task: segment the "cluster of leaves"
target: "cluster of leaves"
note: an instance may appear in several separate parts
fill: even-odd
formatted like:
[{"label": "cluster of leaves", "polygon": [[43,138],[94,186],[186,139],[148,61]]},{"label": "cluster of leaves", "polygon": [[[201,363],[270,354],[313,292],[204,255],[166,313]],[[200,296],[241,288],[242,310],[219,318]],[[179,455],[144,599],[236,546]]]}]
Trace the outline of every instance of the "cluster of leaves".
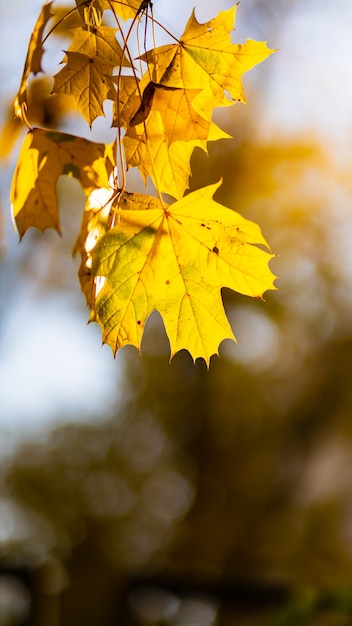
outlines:
[{"label": "cluster of leaves", "polygon": [[[178,38],[165,29],[154,16],[152,3],[148,0],[76,0],[76,6],[58,19],[52,11],[53,2],[44,4],[32,34],[19,91],[15,101],[16,115],[30,128],[23,144],[13,179],[11,198],[14,216],[20,236],[30,227],[60,229],[56,184],[58,176],[74,176],[83,187],[87,200],[75,249],[81,256],[79,275],[82,288],[91,311],[90,319],[100,324],[104,340],[115,352],[129,343],[140,349],[144,327],[151,312],[157,310],[163,319],[173,355],[179,350],[187,349],[194,359],[201,357],[208,363],[224,338],[235,338],[223,308],[220,288],[227,287],[247,296],[261,297],[264,291],[273,288],[273,276],[267,264],[272,256],[258,226],[214,201],[213,196],[220,183],[187,194],[192,151],[197,147],[207,152],[207,142],[228,137],[212,120],[214,107],[227,107],[238,101],[245,102],[241,76],[272,53],[265,43],[249,40],[243,44],[232,44],[231,39],[237,6],[222,12],[206,23],[199,23],[193,10],[182,35]],[[27,119],[27,86],[30,75],[41,73],[45,41],[75,11],[80,24],[71,31],[72,41],[65,53],[61,68],[54,77],[53,94],[69,95],[90,127],[96,118],[104,115],[104,101],[112,101],[112,127],[116,129],[116,140],[111,144],[97,143],[65,133],[31,127]],[[150,178],[156,190],[157,197],[126,191],[126,169],[137,167],[145,182]],[[155,41],[155,28],[164,29],[172,43],[157,48]],[[131,51],[132,36],[139,43],[137,58],[133,58]],[[143,28],[144,52],[140,52],[139,37]],[[147,37],[152,37],[153,46],[147,50]]]}]

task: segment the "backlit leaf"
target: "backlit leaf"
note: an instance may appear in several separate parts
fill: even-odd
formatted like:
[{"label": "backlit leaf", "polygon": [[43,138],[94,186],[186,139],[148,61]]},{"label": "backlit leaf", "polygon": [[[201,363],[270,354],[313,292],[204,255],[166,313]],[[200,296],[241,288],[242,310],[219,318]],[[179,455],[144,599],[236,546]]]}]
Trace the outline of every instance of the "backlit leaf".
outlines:
[{"label": "backlit leaf", "polygon": [[[173,141],[182,140],[189,141],[207,139],[210,127],[210,121],[205,119],[194,110],[192,106],[192,101],[199,92],[199,90],[165,88],[157,83],[149,82],[143,92],[142,102],[139,108],[129,122],[129,126],[135,126],[145,121],[151,111],[158,111],[163,120],[165,135],[170,145]],[[147,92],[147,99],[143,98]]]},{"label": "backlit leaf", "polygon": [[116,39],[116,33],[117,29],[109,26],[97,26],[95,27],[76,28],[71,30],[74,36],[74,38],[68,50],[72,52],[78,52],[87,56],[98,60],[105,64],[111,65],[112,68],[120,65],[127,66],[131,65],[123,53],[122,49]]},{"label": "backlit leaf", "polygon": [[[182,36],[179,44],[166,45],[147,52],[141,58],[150,65],[152,80],[165,85],[187,89],[201,89],[207,92],[206,99],[210,94],[214,101],[213,106],[228,105],[227,91],[234,101],[245,101],[242,79],[243,74],[268,57],[274,51],[267,48],[266,43],[249,40],[243,44],[232,44],[230,34],[234,27],[237,4],[226,11],[222,11],[213,19],[203,24],[198,22],[193,11]],[[199,93],[197,105],[202,108],[202,93]]]},{"label": "backlit leaf", "polygon": [[42,42],[44,29],[52,16],[51,9],[52,2],[49,2],[43,5],[43,6],[32,33],[29,44],[25,63],[19,90],[15,99],[14,106],[16,116],[26,123],[27,95],[27,83],[30,73],[37,74],[43,70],[41,64],[44,51]]},{"label": "backlit leaf", "polygon": [[[158,310],[163,320],[173,356],[178,350],[187,349],[194,359],[203,358],[207,365],[223,340],[234,336],[223,307],[221,289],[228,288],[245,295],[260,298],[266,289],[275,289],[269,263],[272,256],[258,226],[214,201],[213,196],[219,184],[184,195],[189,185],[191,156],[196,146],[207,152],[208,142],[228,137],[213,121],[214,108],[245,100],[242,75],[272,53],[264,42],[231,43],[237,5],[203,24],[199,23],[193,11],[180,40],[164,29],[174,43],[157,47],[140,55],[143,43],[153,41],[162,25],[152,14],[153,3],[148,0],[76,0],[76,8],[65,10],[49,33],[79,24],[72,29],[73,39],[54,78],[53,93],[69,96],[91,127],[96,118],[104,115],[105,100],[112,100],[112,126],[117,131],[113,144],[95,143],[64,133],[35,128],[30,130],[24,141],[12,182],[11,197],[14,218],[21,238],[29,227],[60,229],[56,184],[61,175],[73,176],[82,184],[86,197],[86,204],[74,251],[81,256],[79,279],[91,313],[89,319],[101,325],[104,340],[115,352],[129,343],[140,350],[144,327],[151,313]],[[30,127],[26,114],[28,76],[40,71],[43,52],[43,33],[51,16],[50,3],[43,7],[30,42],[22,79],[16,102],[17,115]],[[136,166],[145,182],[151,179],[157,191],[157,197],[126,192],[126,170]],[[4,135],[10,141],[16,134],[10,125]],[[175,202],[169,205],[165,203],[166,196],[175,197]],[[133,60],[132,51],[138,51],[138,58]]]},{"label": "backlit leaf", "polygon": [[113,160],[109,145],[95,143],[63,133],[41,129],[33,129],[27,133],[21,151],[13,178],[11,192],[11,201],[13,214],[21,239],[29,227],[35,227],[43,231],[47,228],[52,228],[60,232],[60,228],[56,190],[56,183],[59,176],[64,175],[72,176],[78,179],[87,195],[94,189],[98,187],[109,188],[109,176],[113,167]]},{"label": "backlit leaf", "polygon": [[66,66],[56,74],[53,90],[54,93],[64,93],[73,97],[76,105],[90,126],[97,116],[104,115],[103,102],[114,89],[114,84],[112,80],[112,72],[115,66],[128,66],[129,63],[115,37],[116,29],[109,27],[99,26],[92,28],[81,28],[73,29],[74,39],[65,55]]},{"label": "backlit leaf", "polygon": [[191,172],[190,159],[195,146],[204,147],[205,142],[195,141],[175,141],[170,145],[167,140],[162,118],[158,112],[151,112],[146,123],[147,133],[143,124],[130,128],[124,138],[124,146],[126,162],[129,167],[137,167],[146,183],[149,175],[156,188],[171,195],[176,198],[181,198],[188,187],[189,176]]},{"label": "backlit leaf", "polygon": [[216,184],[194,192],[170,206],[162,207],[157,199],[137,194],[124,193],[116,207],[116,226],[103,235],[92,250],[92,271],[97,284],[94,318],[102,327],[104,341],[110,345],[115,353],[122,345],[131,344],[140,349],[143,330],[148,317],[154,309],[161,314],[170,343],[172,356],[185,347],[195,359],[201,356],[209,365],[210,356],[217,354],[220,342],[226,338],[235,339],[224,311],[220,291],[223,286],[249,296],[261,297],[264,291],[273,288],[273,276],[267,264],[272,255],[255,245],[268,246],[258,226],[214,201],[212,197],[219,185]]},{"label": "backlit leaf", "polygon": [[111,70],[109,65],[102,63],[83,54],[75,52],[67,52],[67,62],[64,68],[56,75],[53,89],[53,93],[62,93],[73,97],[76,106],[80,111],[90,126],[97,117],[104,115],[103,104],[109,92],[113,87],[109,74]]},{"label": "backlit leaf", "polygon": [[[138,167],[145,182],[149,175],[155,186],[162,192],[166,192],[176,198],[181,198],[187,188],[191,171],[190,166],[190,159],[195,146],[207,151],[207,141],[229,137],[213,123],[205,119],[194,110],[192,106],[193,99],[197,96],[198,91],[189,89],[168,88],[152,83],[147,83],[144,77],[138,88],[130,98],[128,105],[124,106],[122,117],[127,113],[131,116],[129,121],[126,125],[127,131],[124,138],[125,158],[128,167]],[[143,100],[145,92],[148,91],[148,100]],[[138,92],[142,93],[142,99]]]},{"label": "backlit leaf", "polygon": [[95,189],[88,195],[85,209],[83,215],[80,232],[77,239],[73,252],[75,254],[80,254],[81,258],[80,268],[78,273],[82,291],[86,298],[87,303],[90,309],[94,311],[95,301],[96,286],[92,270],[92,263],[91,252],[100,237],[106,233],[110,228],[116,216],[112,208],[112,202],[115,196],[110,189],[104,188]]},{"label": "backlit leaf", "polygon": [[[206,150],[206,141],[229,137],[211,122],[215,106],[226,106],[237,100],[245,101],[242,83],[242,74],[271,54],[265,43],[249,41],[242,45],[232,44],[230,34],[233,29],[236,10],[236,6],[229,10],[220,12],[217,17],[203,24],[198,22],[193,11],[179,43],[156,48],[141,56],[142,60],[148,63],[148,68],[131,100],[130,110],[134,112],[129,122],[124,142],[127,166],[138,166],[144,179],[149,175],[160,192],[167,192],[180,199],[188,185],[190,170],[189,163],[192,149],[197,146]],[[174,165],[175,160],[177,164],[176,171]],[[182,159],[183,146],[185,151]]]}]

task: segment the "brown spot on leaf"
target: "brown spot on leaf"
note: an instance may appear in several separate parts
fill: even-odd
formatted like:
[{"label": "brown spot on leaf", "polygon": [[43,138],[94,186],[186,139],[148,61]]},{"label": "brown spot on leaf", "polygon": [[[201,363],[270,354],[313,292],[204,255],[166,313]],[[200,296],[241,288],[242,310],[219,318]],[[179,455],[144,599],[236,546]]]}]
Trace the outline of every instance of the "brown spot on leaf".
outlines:
[{"label": "brown spot on leaf", "polygon": [[219,248],[216,246],[214,246],[212,250],[215,254],[219,254]]}]

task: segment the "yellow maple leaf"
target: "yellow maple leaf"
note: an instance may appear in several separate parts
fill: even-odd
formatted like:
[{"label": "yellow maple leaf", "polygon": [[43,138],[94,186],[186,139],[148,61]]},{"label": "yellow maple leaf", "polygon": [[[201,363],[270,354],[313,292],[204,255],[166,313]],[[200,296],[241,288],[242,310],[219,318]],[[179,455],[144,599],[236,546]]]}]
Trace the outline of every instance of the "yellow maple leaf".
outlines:
[{"label": "yellow maple leaf", "polygon": [[32,33],[29,44],[25,63],[19,90],[15,99],[14,106],[16,116],[29,126],[26,118],[27,102],[27,83],[30,73],[37,74],[43,70],[41,64],[44,51],[42,41],[44,29],[53,15],[51,12],[52,1],[43,5],[43,6]]},{"label": "yellow maple leaf", "polygon": [[[216,106],[227,106],[237,100],[244,100],[242,81],[243,74],[272,53],[263,42],[248,41],[242,45],[231,44],[230,34],[233,29],[237,5],[228,10],[220,12],[217,17],[203,24],[198,22],[193,11],[179,43],[164,46],[145,53],[140,58],[149,65],[135,93],[129,96],[130,104],[124,110],[133,115],[125,126],[127,130],[124,140],[125,153],[127,166],[137,166],[145,180],[149,174],[160,193],[166,192],[180,199],[188,185],[190,170],[190,157],[195,146],[207,150],[207,141],[230,137],[212,122],[212,112]],[[232,97],[232,101],[228,100],[227,93]]]},{"label": "yellow maple leaf", "polygon": [[128,167],[138,167],[145,183],[149,175],[159,192],[166,192],[176,198],[181,198],[188,186],[189,177],[191,172],[190,161],[193,150],[197,145],[202,148],[201,141],[177,141],[169,145],[165,137],[165,130],[161,116],[156,112],[151,112],[148,118],[146,133],[143,124],[130,128],[123,141],[126,162]]},{"label": "yellow maple leaf", "polygon": [[23,143],[13,178],[10,196],[13,215],[21,239],[29,227],[35,227],[42,231],[48,228],[52,228],[60,232],[60,226],[56,193],[56,183],[59,176],[64,175],[72,176],[78,179],[88,196],[94,188],[101,187],[109,188],[109,176],[113,168],[114,162],[110,145],[96,143],[64,133],[35,128],[28,132]]},{"label": "yellow maple leaf", "polygon": [[219,344],[226,338],[235,339],[225,314],[220,291],[223,286],[249,296],[260,298],[265,290],[273,288],[274,277],[267,263],[273,255],[255,245],[268,246],[258,226],[214,201],[213,195],[220,184],[215,184],[194,192],[171,205],[163,207],[157,199],[139,194],[124,193],[116,207],[116,226],[103,235],[92,250],[92,274],[96,282],[96,300],[93,319],[102,326],[103,341],[111,346],[114,352],[124,345],[131,344],[140,349],[143,331],[148,316],[155,310],[161,314],[170,343],[171,357],[179,350],[186,348],[194,359],[201,357],[209,364],[211,355],[218,353]]},{"label": "yellow maple leaf", "polygon": [[143,92],[142,101],[136,112],[129,121],[129,126],[135,126],[144,122],[151,111],[158,111],[162,117],[165,130],[165,136],[169,144],[178,140],[187,140],[187,141],[208,139],[210,127],[210,121],[204,118],[192,108],[192,101],[199,92],[199,90],[167,88],[156,83],[148,82]]},{"label": "yellow maple leaf", "polygon": [[[135,127],[131,127],[126,134],[123,141],[126,162],[128,167],[138,167],[145,183],[149,175],[158,190],[163,193],[167,193],[175,198],[181,198],[188,187],[191,172],[190,161],[194,148],[198,147],[206,151],[206,140],[176,141],[168,143],[162,117],[157,111],[152,111],[148,117],[146,124],[141,124]],[[212,124],[208,140],[215,140],[227,136],[217,126]]]},{"label": "yellow maple leaf", "polygon": [[72,30],[74,37],[73,41],[66,53],[64,60],[66,64],[55,76],[53,93],[62,93],[72,96],[77,107],[81,112],[90,126],[97,116],[104,115],[103,102],[115,88],[112,79],[112,72],[115,66],[126,66],[130,65],[115,37],[116,29],[108,26],[95,26],[93,27],[77,28]]},{"label": "yellow maple leaf", "polygon": [[[188,185],[191,156],[195,146],[207,151],[207,142],[229,136],[211,121],[214,108],[245,99],[242,83],[243,74],[271,54],[265,43],[249,41],[242,45],[232,44],[230,34],[233,29],[236,7],[220,13],[205,24],[198,23],[194,10],[178,43],[148,51],[139,58],[148,64],[147,70],[139,75],[132,63],[129,50],[130,36],[141,17],[151,18],[151,0],[76,0],[76,13],[83,26],[73,29],[73,40],[62,62],[66,65],[55,75],[53,92],[71,95],[90,126],[99,115],[104,115],[103,105],[106,98],[113,101],[113,126],[118,127],[114,144],[98,144],[68,134],[32,128],[24,141],[12,182],[11,199],[14,218],[21,238],[29,227],[60,229],[56,188],[57,179],[62,175],[74,176],[83,187],[87,200],[75,250],[81,254],[79,277],[93,320],[101,324],[104,340],[115,352],[128,343],[140,349],[145,322],[154,310],[161,314],[170,343],[171,356],[185,347],[195,359],[202,358],[208,363],[225,338],[235,339],[223,307],[220,289],[227,287],[247,296],[260,297],[268,289],[275,289],[269,262],[272,256],[259,227],[212,200],[218,185],[212,185],[183,197]],[[44,6],[32,36],[16,104],[18,115],[28,124],[26,117],[28,75],[41,71],[45,28],[51,16],[50,3]],[[124,163],[127,168],[138,167],[145,181],[150,177],[158,191],[158,198],[125,191]],[[102,25],[104,11],[113,11],[117,28]],[[122,170],[121,189],[117,180],[115,151]],[[177,200],[169,206],[164,202],[163,193],[174,196]],[[134,19],[124,33],[119,19]],[[122,66],[130,68],[127,76]]]},{"label": "yellow maple leaf", "polygon": [[87,56],[88,55],[67,51],[67,62],[64,68],[56,75],[53,89],[53,93],[62,93],[73,97],[75,104],[82,114],[90,127],[97,116],[104,116],[103,103],[113,86],[109,74],[111,71],[111,66],[104,64]]},{"label": "yellow maple leaf", "polygon": [[[123,141],[127,167],[138,167],[145,182],[149,175],[159,192],[165,192],[176,198],[181,198],[188,187],[190,172],[190,159],[195,146],[207,151],[207,142],[229,137],[211,121],[205,119],[192,108],[192,100],[198,95],[198,90],[166,88],[153,83],[147,83],[147,73],[141,81],[138,89],[131,93],[128,102],[121,111],[120,116],[127,130]],[[148,99],[143,100],[145,93],[149,90]]]},{"label": "yellow maple leaf", "polygon": [[232,44],[230,34],[234,27],[237,5],[225,11],[221,11],[214,19],[202,24],[198,22],[194,10],[189,20],[178,44],[171,44],[156,48],[142,55],[141,59],[148,63],[153,81],[165,85],[187,89],[202,89],[192,105],[204,111],[208,109],[209,96],[213,101],[213,106],[225,106],[231,103],[226,96],[228,92],[233,101],[245,101],[242,79],[243,74],[268,57],[274,50],[268,49],[266,43],[249,40],[243,44]]},{"label": "yellow maple leaf", "polygon": [[87,56],[98,60],[113,67],[120,66],[130,66],[130,63],[124,54],[120,45],[117,41],[116,36],[117,29],[109,26],[91,26],[83,28],[76,28],[71,30],[74,36],[74,38],[68,50],[74,52],[78,52]]}]

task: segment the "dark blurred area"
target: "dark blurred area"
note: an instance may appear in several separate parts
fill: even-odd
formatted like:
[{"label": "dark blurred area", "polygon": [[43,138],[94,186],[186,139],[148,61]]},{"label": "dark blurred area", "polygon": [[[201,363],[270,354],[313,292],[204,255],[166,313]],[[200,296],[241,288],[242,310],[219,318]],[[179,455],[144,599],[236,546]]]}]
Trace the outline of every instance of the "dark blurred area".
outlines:
[{"label": "dark blurred area", "polygon": [[[192,186],[225,176],[218,199],[260,223],[279,257],[271,266],[280,275],[280,291],[268,294],[264,303],[223,291],[226,308],[240,343],[223,342],[220,358],[213,357],[209,372],[201,361],[194,364],[187,353],[180,353],[168,364],[168,344],[158,315],[149,320],[141,358],[132,347],[124,349],[124,368],[116,411],[101,415],[99,425],[66,425],[19,447],[2,472],[0,614],[4,625],[96,626],[158,624],[233,625],[348,625],[352,619],[352,395],[351,391],[352,351],[351,297],[347,287],[349,277],[341,265],[346,223],[343,201],[338,208],[330,163],[317,145],[258,145],[243,125],[237,139],[212,147],[208,162],[199,154],[194,158]],[[94,381],[87,380],[87,394]]]},{"label": "dark blurred area", "polygon": [[223,356],[213,362],[209,373],[201,363],[194,365],[186,354],[178,354],[168,366],[166,354],[141,358],[127,349],[124,382],[126,400],[113,417],[100,426],[62,426],[40,441],[24,444],[10,461],[4,476],[1,509],[1,556],[0,608],[2,596],[15,599],[15,613],[2,624],[60,625],[165,624],[351,624],[352,611],[351,504],[351,395],[346,377],[351,370],[351,339],[328,341],[283,372],[278,361],[273,369],[256,372]]},{"label": "dark blurred area", "polygon": [[[219,358],[213,356],[209,372],[202,361],[194,363],[186,352],[178,353],[169,365],[169,346],[158,314],[150,317],[143,342],[142,357],[132,348],[124,348],[115,407],[101,410],[96,423],[76,424],[76,415],[64,416],[67,423],[22,444],[3,460],[0,476],[0,626],[318,626],[349,626],[352,622],[352,410],[351,181],[316,138],[308,135],[264,141],[258,139],[254,119],[267,69],[263,69],[248,98],[254,105],[235,109],[222,118],[222,124],[235,138],[210,145],[208,158],[200,152],[193,155],[191,189],[224,178],[215,199],[259,223],[277,258],[270,265],[279,276],[279,291],[266,294],[264,303],[223,290],[224,303],[239,343],[223,342]],[[20,262],[42,289],[67,290],[67,244],[53,246],[53,234],[40,235],[41,255],[48,253],[39,271],[23,251]],[[273,43],[281,15],[290,10],[291,2],[258,2],[247,3],[248,13]],[[56,113],[45,110],[49,124],[57,125]],[[87,379],[87,394],[95,381]]]}]

